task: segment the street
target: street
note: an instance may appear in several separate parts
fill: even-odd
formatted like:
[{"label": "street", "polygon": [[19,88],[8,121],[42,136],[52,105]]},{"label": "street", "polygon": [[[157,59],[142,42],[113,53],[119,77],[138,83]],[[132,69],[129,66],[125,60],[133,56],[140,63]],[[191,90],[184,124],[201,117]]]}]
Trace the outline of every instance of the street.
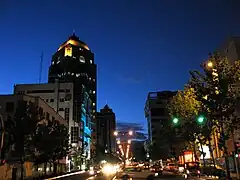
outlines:
[{"label": "street", "polygon": [[[48,180],[53,180],[57,179],[62,180],[122,180],[122,178],[121,177],[111,176],[90,176],[88,172],[76,172],[74,173],[68,174],[47,179]],[[184,179],[182,175],[167,171],[165,171],[164,170],[163,175],[153,178],[156,180],[160,179],[163,180],[174,179],[178,180],[182,180]],[[132,180],[141,180],[146,179],[147,175],[148,177],[148,172],[142,172],[140,176],[139,175],[138,173],[131,174],[131,176]],[[199,178],[195,177],[192,177],[188,179],[195,180],[201,180],[206,179],[210,179],[212,178],[203,177]]]},{"label": "street", "polygon": [[88,172],[80,171],[81,172],[76,172],[64,175],[51,178],[47,179],[48,180],[53,180],[57,179],[62,180],[84,180],[89,178],[90,176]]}]

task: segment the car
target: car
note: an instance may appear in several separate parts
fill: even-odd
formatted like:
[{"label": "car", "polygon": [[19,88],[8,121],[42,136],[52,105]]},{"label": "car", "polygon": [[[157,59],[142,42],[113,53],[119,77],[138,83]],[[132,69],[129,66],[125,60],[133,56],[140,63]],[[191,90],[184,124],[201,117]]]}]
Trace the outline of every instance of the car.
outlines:
[{"label": "car", "polygon": [[201,175],[200,168],[200,163],[198,162],[187,162],[189,163],[185,163],[185,168],[183,172],[185,178],[193,177],[196,176],[194,177],[199,177],[199,179]]},{"label": "car", "polygon": [[158,176],[158,174],[154,172],[149,171],[151,170],[145,170],[147,169],[143,170],[142,168],[136,167],[128,167],[130,168],[125,168],[122,172],[118,172],[116,175],[116,179],[119,180],[126,179],[126,180],[131,178],[134,179],[150,179],[154,177]]},{"label": "car", "polygon": [[168,163],[167,166],[167,170],[172,171],[178,171],[178,166],[176,164],[172,163]]}]

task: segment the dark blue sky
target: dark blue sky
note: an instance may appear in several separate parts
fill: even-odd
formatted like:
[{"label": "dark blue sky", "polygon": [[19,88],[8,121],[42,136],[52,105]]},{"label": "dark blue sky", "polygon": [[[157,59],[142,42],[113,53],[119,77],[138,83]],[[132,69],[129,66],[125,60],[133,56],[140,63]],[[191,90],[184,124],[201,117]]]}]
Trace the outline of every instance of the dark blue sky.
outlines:
[{"label": "dark blue sky", "polygon": [[44,52],[43,74],[42,78],[46,83],[48,67],[50,63],[52,54],[56,51],[60,44],[68,38],[74,30],[79,37],[88,44],[95,55],[95,61],[98,66],[98,108],[102,108],[107,101],[117,115],[117,120],[147,124],[144,115],[144,105],[148,91],[165,90],[175,90],[183,88],[189,77],[188,70],[199,68],[199,63],[207,57],[208,53],[214,50],[229,34],[240,35],[240,22],[239,3],[235,0],[204,0],[200,1],[184,0],[79,0],[72,1],[56,0],[48,1],[44,0],[0,0],[0,21],[1,59],[0,93],[12,93],[14,83],[34,83],[38,81],[39,73],[40,53]]}]

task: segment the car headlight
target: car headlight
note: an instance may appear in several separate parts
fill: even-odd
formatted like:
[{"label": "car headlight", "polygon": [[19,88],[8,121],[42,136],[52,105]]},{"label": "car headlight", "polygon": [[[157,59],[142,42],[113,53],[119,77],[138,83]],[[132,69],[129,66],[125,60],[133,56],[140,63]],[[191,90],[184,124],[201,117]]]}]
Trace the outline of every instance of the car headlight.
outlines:
[{"label": "car headlight", "polygon": [[103,166],[102,171],[104,174],[111,174],[115,172],[115,170],[114,166],[110,165],[111,164],[105,164],[107,165]]},{"label": "car headlight", "polygon": [[93,175],[94,173],[93,169],[92,171],[91,169],[89,172],[90,175]]}]

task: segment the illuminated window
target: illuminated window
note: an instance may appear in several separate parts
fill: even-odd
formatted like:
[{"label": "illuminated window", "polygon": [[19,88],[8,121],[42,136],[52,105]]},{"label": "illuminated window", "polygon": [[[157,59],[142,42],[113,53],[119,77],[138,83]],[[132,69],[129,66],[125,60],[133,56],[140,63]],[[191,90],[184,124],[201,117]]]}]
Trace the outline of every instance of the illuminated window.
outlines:
[{"label": "illuminated window", "polygon": [[92,64],[92,62],[94,61],[90,60],[90,64]]},{"label": "illuminated window", "polygon": [[80,76],[79,72],[77,75],[76,73],[76,77],[79,77]]},{"label": "illuminated window", "polygon": [[66,48],[65,46],[65,56],[70,56],[71,58],[72,54],[72,47],[71,46],[67,46]]},{"label": "illuminated window", "polygon": [[95,103],[93,103],[93,106],[95,106]]},{"label": "illuminated window", "polygon": [[85,58],[82,56],[80,56],[79,59],[80,62],[85,63]]},{"label": "illuminated window", "polygon": [[95,79],[92,80],[95,82]]},{"label": "illuminated window", "polygon": [[95,91],[93,91],[93,94],[95,94]]},{"label": "illuminated window", "polygon": [[89,80],[91,80],[91,77],[89,77]]}]

